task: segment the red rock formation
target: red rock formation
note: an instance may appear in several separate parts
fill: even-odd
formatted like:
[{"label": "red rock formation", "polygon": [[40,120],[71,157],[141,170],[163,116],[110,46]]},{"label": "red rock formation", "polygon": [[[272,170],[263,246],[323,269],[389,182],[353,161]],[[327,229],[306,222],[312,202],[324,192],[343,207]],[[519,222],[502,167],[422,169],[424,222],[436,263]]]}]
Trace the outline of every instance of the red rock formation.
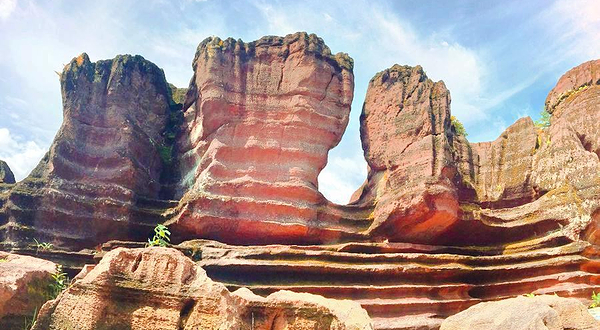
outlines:
[{"label": "red rock formation", "polygon": [[118,56],[114,59],[92,63],[84,53],[66,65],[61,77],[64,112],[64,122],[49,151],[31,175],[13,188],[2,210],[4,217],[1,225],[4,242],[31,244],[35,238],[61,246],[73,248],[92,247],[111,238],[134,238],[144,240],[155,224],[161,221],[160,213],[147,207],[149,200],[158,199],[162,187],[160,179],[165,161],[164,149],[169,150],[164,137],[171,113],[169,90],[162,70],[139,56]]},{"label": "red rock formation", "polygon": [[344,224],[321,220],[321,211],[329,203],[317,190],[317,176],[326,164],[328,151],[339,142],[347,124],[353,93],[352,59],[341,53],[334,56],[320,38],[303,32],[283,37],[265,37],[249,44],[231,39],[208,38],[199,45],[193,64],[194,73],[184,106],[185,120],[178,146],[181,166],[181,202],[171,228],[181,238],[205,237],[241,243],[282,242],[321,242],[339,239],[343,232],[348,230]]},{"label": "red rock formation", "polygon": [[0,184],[4,183],[7,184],[11,184],[15,183],[15,179],[13,173],[7,163],[1,160],[0,161]]},{"label": "red rock formation", "polygon": [[45,302],[49,299],[50,290],[50,286],[52,279],[51,275],[55,273],[56,265],[52,262],[32,257],[0,252],[0,329],[23,329],[23,325],[31,323],[35,313],[41,306]]},{"label": "red rock formation", "polygon": [[[353,85],[352,62],[345,54],[333,55],[320,38],[302,33],[283,37],[266,37],[251,43],[210,37],[199,45],[193,65],[194,75],[181,112],[173,111],[170,94],[183,95],[180,89],[170,93],[160,69],[143,60],[127,57],[91,64],[85,55],[69,63],[62,77],[66,121],[47,157],[28,179],[16,185],[0,185],[0,239],[10,247],[39,235],[71,248],[89,247],[111,238],[144,239],[153,224],[167,218],[176,241],[191,238],[208,238],[232,244],[203,243],[178,247],[191,255],[201,255],[200,262],[211,275],[233,288],[248,286],[262,295],[281,289],[355,299],[372,315],[377,329],[438,328],[442,319],[481,301],[494,300],[532,292],[587,298],[599,288],[600,196],[600,61],[588,62],[566,73],[550,93],[545,105],[552,116],[549,128],[536,127],[530,118],[520,119],[493,142],[469,143],[452,122],[449,92],[442,83],[429,80],[421,67],[395,66],[376,75],[370,82],[361,118],[363,148],[369,168],[367,179],[348,206],[332,205],[317,190],[317,176],[326,163],[327,152],[339,142],[348,120]],[[66,299],[65,306],[74,306],[78,298]],[[179,203],[158,200],[175,196]],[[263,247],[274,242],[288,245]],[[177,315],[179,307],[168,311]]]},{"label": "red rock formation", "polygon": [[413,67],[395,65],[391,68],[378,73],[370,82],[361,116],[361,134],[364,152],[369,168],[367,183],[354,195],[359,197],[355,204],[369,204],[374,206],[372,224],[368,231],[369,236],[405,241],[433,241],[458,219],[458,202],[456,189],[451,182],[455,172],[452,162],[450,120],[450,95],[443,82],[435,83],[427,78],[421,66]]},{"label": "red rock formation", "polygon": [[[189,242],[179,247],[191,255],[201,256],[199,262],[213,278],[223,282],[232,289],[243,286],[264,295],[280,289],[314,293],[333,298],[350,298],[360,303],[374,319],[376,329],[437,329],[444,318],[480,302],[508,298],[527,293],[543,294],[550,293],[588,300],[593,291],[599,291],[600,267],[597,247],[600,227],[598,161],[595,146],[600,130],[590,128],[600,121],[585,119],[598,117],[598,84],[576,90],[553,109],[552,125],[545,129],[537,128],[530,118],[520,119],[493,142],[471,144],[454,130],[450,120],[448,92],[441,83],[433,83],[424,76],[423,69],[397,66],[379,74],[371,81],[362,116],[363,145],[369,166],[369,179],[355,195],[353,205],[373,210],[371,227],[362,233],[369,240],[389,239],[391,243],[352,243],[322,246],[231,246],[208,242]],[[588,70],[588,65],[573,70]],[[352,213],[349,207],[342,216]],[[427,244],[409,244],[405,242],[419,242]]]},{"label": "red rock formation", "polygon": [[69,288],[56,299],[45,304],[41,310],[33,330],[52,329],[58,330],[77,329],[84,330],[107,329],[222,329],[307,330],[369,330],[373,328],[367,313],[356,303],[349,301],[336,301],[312,295],[289,292],[279,292],[264,298],[257,296],[246,290],[241,290],[231,293],[221,284],[212,281],[203,270],[177,250],[163,248],[130,249],[119,248],[108,253],[98,265]]}]

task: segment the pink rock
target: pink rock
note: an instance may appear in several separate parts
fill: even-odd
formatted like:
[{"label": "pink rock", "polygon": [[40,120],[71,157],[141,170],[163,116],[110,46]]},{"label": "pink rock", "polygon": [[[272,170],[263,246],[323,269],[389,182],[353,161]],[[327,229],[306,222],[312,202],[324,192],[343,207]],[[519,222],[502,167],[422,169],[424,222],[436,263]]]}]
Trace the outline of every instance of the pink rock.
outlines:
[{"label": "pink rock", "polygon": [[56,265],[52,262],[32,257],[0,252],[0,328],[5,329],[20,329],[34,314],[49,297],[52,280],[51,275],[55,273]]},{"label": "pink rock", "polygon": [[435,83],[427,78],[421,66],[413,67],[395,65],[391,68],[378,73],[370,82],[361,117],[361,136],[366,159],[369,166],[368,180],[355,195],[354,204],[374,206],[372,223],[366,235],[396,240],[417,242],[434,240],[458,219],[458,197],[456,189],[451,181],[456,171],[452,162],[450,119],[450,95],[443,82]]}]

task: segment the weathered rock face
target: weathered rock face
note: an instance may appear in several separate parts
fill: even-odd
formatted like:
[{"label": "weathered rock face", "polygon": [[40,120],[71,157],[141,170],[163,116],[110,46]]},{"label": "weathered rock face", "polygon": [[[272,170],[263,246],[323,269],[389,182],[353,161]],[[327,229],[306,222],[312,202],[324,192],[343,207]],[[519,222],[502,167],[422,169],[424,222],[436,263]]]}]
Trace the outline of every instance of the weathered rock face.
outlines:
[{"label": "weathered rock face", "polygon": [[0,183],[11,184],[15,183],[15,180],[14,175],[7,163],[1,160],[0,161]]},{"label": "weathered rock face", "polygon": [[495,302],[481,303],[448,318],[442,324],[439,330],[460,330],[464,329],[477,330],[502,330],[506,329],[517,330],[585,330],[600,329],[600,322],[594,319],[585,306],[576,300],[547,295],[532,297],[518,297]]},{"label": "weathered rock face", "polygon": [[119,248],[108,253],[97,266],[54,300],[46,303],[41,310],[33,330],[52,329],[58,330],[77,329],[86,330],[109,329],[203,329],[326,330],[369,330],[373,328],[367,313],[356,303],[349,301],[335,301],[313,295],[288,292],[279,292],[264,298],[257,296],[246,290],[238,290],[232,294],[224,286],[209,279],[204,271],[181,253],[173,249],[163,248],[129,249]]},{"label": "weathered rock face", "polygon": [[450,95],[443,82],[435,83],[427,78],[421,66],[413,67],[397,65],[377,74],[370,82],[361,117],[361,135],[366,159],[369,166],[368,178],[366,183],[355,196],[359,197],[357,204],[374,204],[373,223],[369,229],[369,236],[398,240],[421,241],[432,241],[457,220],[458,208],[457,192],[451,181],[455,173],[452,164],[450,118]]},{"label": "weathered rock face", "polygon": [[171,114],[170,92],[161,69],[139,56],[120,55],[114,59],[92,63],[85,53],[68,63],[61,75],[64,115],[64,122],[49,151],[31,175],[13,188],[2,210],[2,234],[4,242],[31,243],[33,238],[72,248],[92,247],[113,237],[144,239],[154,225],[162,219],[148,207],[149,201],[159,198],[161,190],[161,174],[171,155],[164,134],[167,130]]},{"label": "weathered rock face", "polygon": [[[529,118],[522,119],[506,130],[496,141],[489,143],[466,144],[466,140],[456,140],[455,147],[463,186],[461,190],[462,221],[448,232],[449,241],[467,243],[506,242],[537,236],[543,236],[552,231],[560,232],[570,239],[577,241],[584,227],[588,226],[587,236],[593,240],[597,215],[600,204],[600,165],[598,149],[600,134],[600,113],[598,109],[600,102],[600,82],[591,80],[600,69],[600,61],[592,61],[575,68],[564,75],[550,93],[546,102],[548,109],[552,114],[550,127],[544,129],[536,128]],[[469,235],[474,238],[469,240],[465,235]]]},{"label": "weathered rock face", "polygon": [[55,273],[56,265],[52,262],[28,256],[24,256],[0,252],[0,329],[22,329],[24,324],[32,321],[35,313],[49,297],[52,280],[51,274]]},{"label": "weathered rock face", "polygon": [[353,92],[352,60],[345,54],[333,55],[320,38],[303,32],[283,37],[265,37],[249,44],[231,39],[208,38],[199,45],[193,64],[194,74],[184,106],[185,119],[178,145],[181,168],[181,202],[171,226],[181,238],[203,237],[235,242],[255,243],[266,242],[324,242],[338,239],[346,229],[343,224],[322,219],[321,211],[328,203],[318,191],[317,176],[326,164],[328,151],[339,142],[348,122]]}]

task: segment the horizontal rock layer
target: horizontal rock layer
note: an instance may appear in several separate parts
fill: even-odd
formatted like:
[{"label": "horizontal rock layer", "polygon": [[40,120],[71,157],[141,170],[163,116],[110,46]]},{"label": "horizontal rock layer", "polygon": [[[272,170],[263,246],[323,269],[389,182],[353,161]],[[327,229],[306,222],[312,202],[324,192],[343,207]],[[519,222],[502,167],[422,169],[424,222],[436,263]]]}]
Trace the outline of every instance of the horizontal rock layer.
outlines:
[{"label": "horizontal rock layer", "polygon": [[188,241],[176,247],[199,262],[210,277],[225,284],[230,290],[245,287],[260,295],[267,295],[278,290],[312,293],[335,299],[350,299],[361,304],[374,321],[375,329],[437,329],[443,319],[478,303],[526,294],[556,294],[562,297],[575,297],[587,303],[593,291],[599,292],[600,267],[598,247],[586,242],[575,242],[556,233],[547,237],[522,242],[511,246],[465,247],[438,246],[402,243],[352,243],[322,246],[296,246],[278,245],[256,246],[234,246],[211,241]]},{"label": "horizontal rock layer", "polygon": [[262,298],[243,288],[231,294],[222,284],[211,281],[203,270],[177,250],[163,248],[131,249],[119,248],[108,253],[99,264],[82,276],[56,299],[45,304],[41,310],[33,330],[52,329],[57,330],[78,329],[85,330],[108,329],[222,329],[307,330],[369,330],[373,327],[366,312],[357,304],[350,301],[336,301],[313,295],[281,291]]}]

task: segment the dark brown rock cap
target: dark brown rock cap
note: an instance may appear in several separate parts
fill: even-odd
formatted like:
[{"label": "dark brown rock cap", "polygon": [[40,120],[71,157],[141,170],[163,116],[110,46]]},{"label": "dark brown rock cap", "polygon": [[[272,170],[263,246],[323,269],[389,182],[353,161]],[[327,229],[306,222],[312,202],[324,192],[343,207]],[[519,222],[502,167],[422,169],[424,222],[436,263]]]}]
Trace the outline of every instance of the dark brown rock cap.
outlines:
[{"label": "dark brown rock cap", "polygon": [[15,183],[15,178],[13,173],[8,165],[5,161],[0,160],[0,183],[13,184]]}]

